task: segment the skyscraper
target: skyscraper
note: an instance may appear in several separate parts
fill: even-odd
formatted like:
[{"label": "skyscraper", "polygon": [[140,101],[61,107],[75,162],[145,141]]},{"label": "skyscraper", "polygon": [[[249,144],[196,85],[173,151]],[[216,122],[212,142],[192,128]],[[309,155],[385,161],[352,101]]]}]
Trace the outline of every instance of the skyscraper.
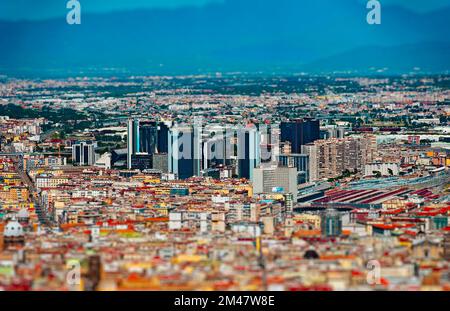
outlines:
[{"label": "skyscraper", "polygon": [[156,122],[140,122],[139,127],[139,145],[140,149],[138,151],[142,153],[146,153],[151,155],[157,152],[158,142],[158,127]]},{"label": "skyscraper", "polygon": [[320,139],[320,124],[319,120],[304,119],[306,120],[297,120],[289,122],[282,122],[280,128],[281,126],[281,142],[291,142],[291,147],[292,153],[302,153],[302,146],[313,142],[316,140]]},{"label": "skyscraper", "polygon": [[231,143],[235,136],[235,130],[230,127],[226,127],[222,125],[209,125],[203,129],[202,148],[203,163],[202,169],[205,170],[222,166],[230,165],[234,156],[234,145]]},{"label": "skyscraper", "polygon": [[292,154],[281,154],[278,156],[279,162],[280,165],[284,166],[288,166],[297,168],[298,176],[298,182],[299,184],[308,182],[309,180],[309,156],[306,154],[296,154],[290,153]]},{"label": "skyscraper", "polygon": [[140,151],[139,124],[139,120],[130,118],[128,121],[127,132],[127,163],[128,169],[132,169],[132,155],[133,155]]},{"label": "skyscraper", "polygon": [[277,161],[277,156],[280,152],[280,127],[276,124],[271,124],[266,123],[258,125],[258,129],[260,133],[261,142],[260,140],[261,150],[261,163],[268,163],[273,162],[273,163]]},{"label": "skyscraper", "polygon": [[94,165],[94,164],[96,160],[95,155],[95,149],[97,146],[96,142],[88,141],[85,141],[81,142],[77,142],[76,144],[72,145],[72,159],[73,165],[85,166],[89,166]]},{"label": "skyscraper", "polygon": [[169,152],[168,159],[169,157],[169,172],[177,175],[179,179],[186,179],[195,176],[200,176],[201,158],[201,129],[195,126],[175,126],[169,130],[169,144],[168,148]]},{"label": "skyscraper", "polygon": [[169,125],[164,122],[160,122],[158,125],[158,132],[157,137],[158,135],[157,144],[157,152],[160,153],[168,153],[169,131]]},{"label": "skyscraper", "polygon": [[253,180],[253,170],[261,164],[260,155],[260,142],[259,131],[253,126],[243,128],[239,128],[237,134],[237,141],[238,163],[238,174],[239,178],[244,178]]}]

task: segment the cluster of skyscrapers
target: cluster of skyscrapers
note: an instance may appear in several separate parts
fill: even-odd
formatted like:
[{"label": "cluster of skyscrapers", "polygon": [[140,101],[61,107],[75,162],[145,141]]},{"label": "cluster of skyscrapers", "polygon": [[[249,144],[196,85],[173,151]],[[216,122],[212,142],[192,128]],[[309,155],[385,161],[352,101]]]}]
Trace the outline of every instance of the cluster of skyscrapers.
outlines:
[{"label": "cluster of skyscrapers", "polygon": [[275,125],[256,125],[252,124],[240,125],[202,124],[196,121],[191,124],[178,125],[165,122],[152,122],[129,119],[127,131],[127,161],[128,169],[155,169],[172,174],[173,178],[186,179],[195,176],[208,176],[220,178],[235,177],[248,179],[253,181],[257,192],[268,192],[280,190],[285,193],[290,188],[296,197],[296,188],[298,184],[310,181],[310,164],[309,155],[304,153],[304,147],[320,139],[320,125],[318,120],[307,119],[303,120],[286,121]]},{"label": "cluster of skyscrapers", "polygon": [[129,119],[127,126],[127,163],[128,169],[148,169],[153,168],[154,165],[153,160],[160,155],[167,156],[168,148],[168,141],[169,125],[164,122],[143,122],[137,119]]},{"label": "cluster of skyscrapers", "polygon": [[[255,193],[292,193],[297,200],[297,185],[309,182],[336,178],[345,173],[363,172],[366,165],[374,161],[377,147],[375,136],[367,135],[344,137],[342,128],[339,135],[321,131],[319,121],[310,119],[284,121],[278,124],[253,124],[241,125],[203,124],[199,118],[188,124],[179,124],[166,121],[157,122],[130,118],[127,123],[127,142],[126,163],[128,170],[155,170],[168,174],[169,179],[185,179],[196,176],[207,176],[215,178],[244,178],[252,181]],[[72,147],[74,165],[93,165],[98,160],[95,153],[96,143],[89,141],[76,143]]]},{"label": "cluster of skyscrapers", "polygon": [[[216,125],[188,124],[180,125],[162,122],[144,122],[131,118],[128,122],[127,135],[127,165],[129,169],[154,169],[165,170],[162,166],[157,164],[155,160],[159,158],[159,163],[165,163],[167,170],[179,179],[184,179],[196,176],[214,174],[220,171],[227,177],[237,176],[243,178],[252,179],[254,170],[261,162],[261,134],[258,128],[254,126],[241,127]],[[166,157],[167,163],[162,159]]]}]

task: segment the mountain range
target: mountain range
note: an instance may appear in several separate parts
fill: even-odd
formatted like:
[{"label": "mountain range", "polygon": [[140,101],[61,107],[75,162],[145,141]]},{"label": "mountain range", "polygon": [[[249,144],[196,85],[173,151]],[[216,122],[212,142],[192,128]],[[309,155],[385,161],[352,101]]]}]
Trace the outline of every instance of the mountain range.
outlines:
[{"label": "mountain range", "polygon": [[447,72],[450,68],[450,38],[448,34],[450,27],[450,7],[429,13],[415,13],[400,7],[382,7],[382,25],[370,25],[366,23],[367,8],[357,0],[226,0],[225,2],[198,7],[188,7],[169,9],[152,9],[94,14],[82,14],[82,25],[68,25],[64,17],[41,21],[0,21],[0,73],[49,75],[54,74],[93,73],[174,74],[239,71],[244,72],[331,72],[335,71],[374,72],[401,73],[418,70],[429,72]]}]

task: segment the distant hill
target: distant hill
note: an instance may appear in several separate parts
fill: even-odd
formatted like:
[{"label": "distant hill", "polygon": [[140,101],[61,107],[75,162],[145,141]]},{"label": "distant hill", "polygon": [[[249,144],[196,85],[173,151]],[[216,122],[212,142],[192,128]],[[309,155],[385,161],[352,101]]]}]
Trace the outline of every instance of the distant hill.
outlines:
[{"label": "distant hill", "polygon": [[152,74],[163,73],[187,73],[225,71],[313,71],[356,70],[365,71],[374,66],[387,67],[393,71],[407,71],[415,67],[436,72],[449,70],[450,38],[447,33],[450,28],[450,8],[426,14],[417,14],[398,7],[382,7],[382,25],[367,25],[365,5],[356,0],[228,0],[223,4],[214,4],[203,7],[191,7],[175,9],[159,9],[82,15],[82,25],[70,26],[65,23],[65,17],[44,21],[0,22],[0,73],[22,73],[61,74],[82,72],[97,73],[119,72]]},{"label": "distant hill", "polygon": [[359,48],[313,62],[304,67],[305,70],[317,72],[344,71],[359,71],[365,73],[392,73],[397,74],[415,71],[426,72],[441,72],[445,69],[450,68],[450,59],[449,55],[450,49],[450,43],[422,43],[406,45],[383,47],[376,46]]}]

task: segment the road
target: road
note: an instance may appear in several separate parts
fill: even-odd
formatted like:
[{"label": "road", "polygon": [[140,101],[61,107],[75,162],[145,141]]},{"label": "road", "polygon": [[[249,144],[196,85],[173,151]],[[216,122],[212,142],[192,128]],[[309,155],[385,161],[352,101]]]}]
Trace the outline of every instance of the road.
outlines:
[{"label": "road", "polygon": [[37,214],[40,225],[47,227],[52,227],[53,225],[52,221],[51,221],[46,213],[42,208],[39,202],[39,195],[36,187],[34,183],[28,175],[25,170],[22,169],[22,165],[18,163],[22,160],[22,156],[10,156],[14,163],[14,167],[22,182],[26,185],[29,190],[30,194],[30,199],[34,205],[36,214]]}]

